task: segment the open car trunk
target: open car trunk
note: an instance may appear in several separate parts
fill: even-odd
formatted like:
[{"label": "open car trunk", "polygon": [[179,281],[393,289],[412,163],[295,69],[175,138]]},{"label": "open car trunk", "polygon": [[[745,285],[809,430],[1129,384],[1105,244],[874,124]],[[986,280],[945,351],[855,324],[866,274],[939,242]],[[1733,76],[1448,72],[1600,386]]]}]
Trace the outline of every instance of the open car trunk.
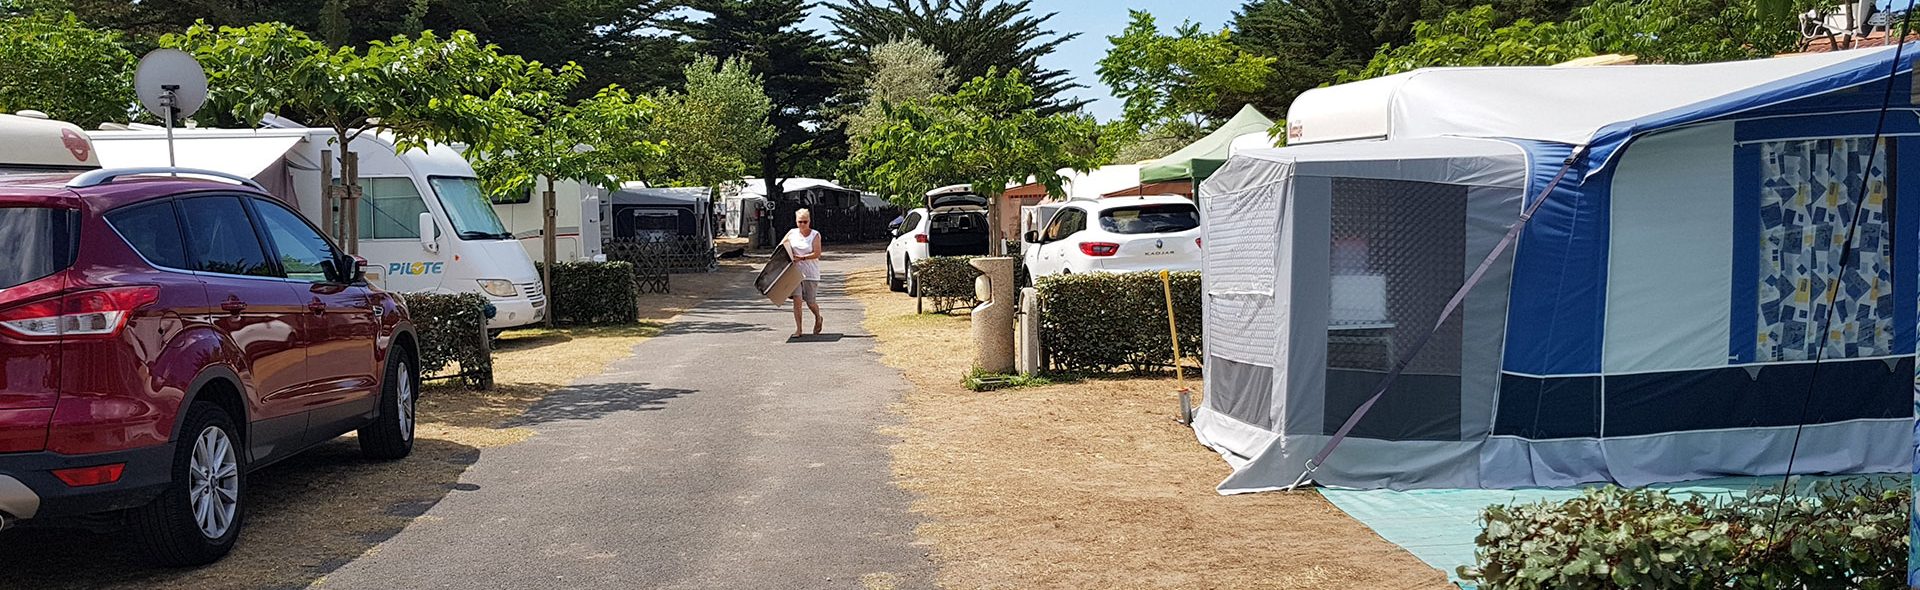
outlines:
[{"label": "open car trunk", "polygon": [[928,242],[930,256],[962,256],[985,255],[989,253],[990,239],[987,212],[987,201],[985,197],[969,193],[937,195],[929,199],[930,220]]}]

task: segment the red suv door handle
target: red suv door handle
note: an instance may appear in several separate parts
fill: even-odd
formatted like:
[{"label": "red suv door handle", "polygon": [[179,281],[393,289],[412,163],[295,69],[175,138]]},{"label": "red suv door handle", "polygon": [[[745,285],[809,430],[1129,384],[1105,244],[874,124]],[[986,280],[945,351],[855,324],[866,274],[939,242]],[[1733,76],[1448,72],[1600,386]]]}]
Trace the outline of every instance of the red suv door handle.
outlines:
[{"label": "red suv door handle", "polygon": [[236,298],[229,298],[220,305],[221,309],[231,313],[238,314],[243,312],[248,307],[247,303]]},{"label": "red suv door handle", "polygon": [[327,308],[326,304],[322,301],[316,298],[307,303],[307,309],[316,315],[325,313]]}]

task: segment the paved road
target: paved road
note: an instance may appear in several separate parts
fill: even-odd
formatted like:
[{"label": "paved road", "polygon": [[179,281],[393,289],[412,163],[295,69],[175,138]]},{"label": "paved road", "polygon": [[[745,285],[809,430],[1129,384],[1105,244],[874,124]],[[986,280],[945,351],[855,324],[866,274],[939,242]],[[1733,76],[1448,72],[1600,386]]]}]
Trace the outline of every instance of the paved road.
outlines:
[{"label": "paved road", "polygon": [[462,486],[402,532],[319,582],[320,589],[401,588],[666,588],[931,588],[932,568],[924,550],[913,544],[909,497],[891,483],[885,439],[874,430],[891,420],[885,408],[909,387],[897,372],[880,364],[859,324],[863,308],[842,293],[846,271],[879,262],[877,253],[828,258],[821,294],[829,335],[790,344],[791,312],[770,306],[747,282],[690,312],[662,335],[639,344],[633,356],[535,406],[518,422],[540,432],[528,442],[487,451],[462,478]]}]

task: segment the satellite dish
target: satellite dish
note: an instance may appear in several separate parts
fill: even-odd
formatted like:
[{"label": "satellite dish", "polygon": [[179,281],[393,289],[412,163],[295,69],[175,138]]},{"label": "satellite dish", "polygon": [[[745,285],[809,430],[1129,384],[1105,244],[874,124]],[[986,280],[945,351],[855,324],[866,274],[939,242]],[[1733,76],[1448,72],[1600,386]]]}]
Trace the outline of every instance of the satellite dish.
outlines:
[{"label": "satellite dish", "polygon": [[172,120],[192,116],[204,103],[207,96],[207,79],[203,68],[190,54],[175,49],[163,48],[149,52],[140,61],[134,77],[134,85],[141,104],[147,111],[164,120]]}]

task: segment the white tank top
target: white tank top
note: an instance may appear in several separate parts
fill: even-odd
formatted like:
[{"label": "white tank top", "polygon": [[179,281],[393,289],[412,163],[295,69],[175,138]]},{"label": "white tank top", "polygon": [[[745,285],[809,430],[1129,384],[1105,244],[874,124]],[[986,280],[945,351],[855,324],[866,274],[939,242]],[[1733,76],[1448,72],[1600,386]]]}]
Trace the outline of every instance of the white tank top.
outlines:
[{"label": "white tank top", "polygon": [[[821,238],[820,232],[815,231],[809,236],[802,236],[799,230],[791,230],[786,241],[794,256],[806,256],[815,252],[815,240]],[[794,266],[801,271],[803,280],[819,281],[820,277],[817,258],[793,262]]]}]

